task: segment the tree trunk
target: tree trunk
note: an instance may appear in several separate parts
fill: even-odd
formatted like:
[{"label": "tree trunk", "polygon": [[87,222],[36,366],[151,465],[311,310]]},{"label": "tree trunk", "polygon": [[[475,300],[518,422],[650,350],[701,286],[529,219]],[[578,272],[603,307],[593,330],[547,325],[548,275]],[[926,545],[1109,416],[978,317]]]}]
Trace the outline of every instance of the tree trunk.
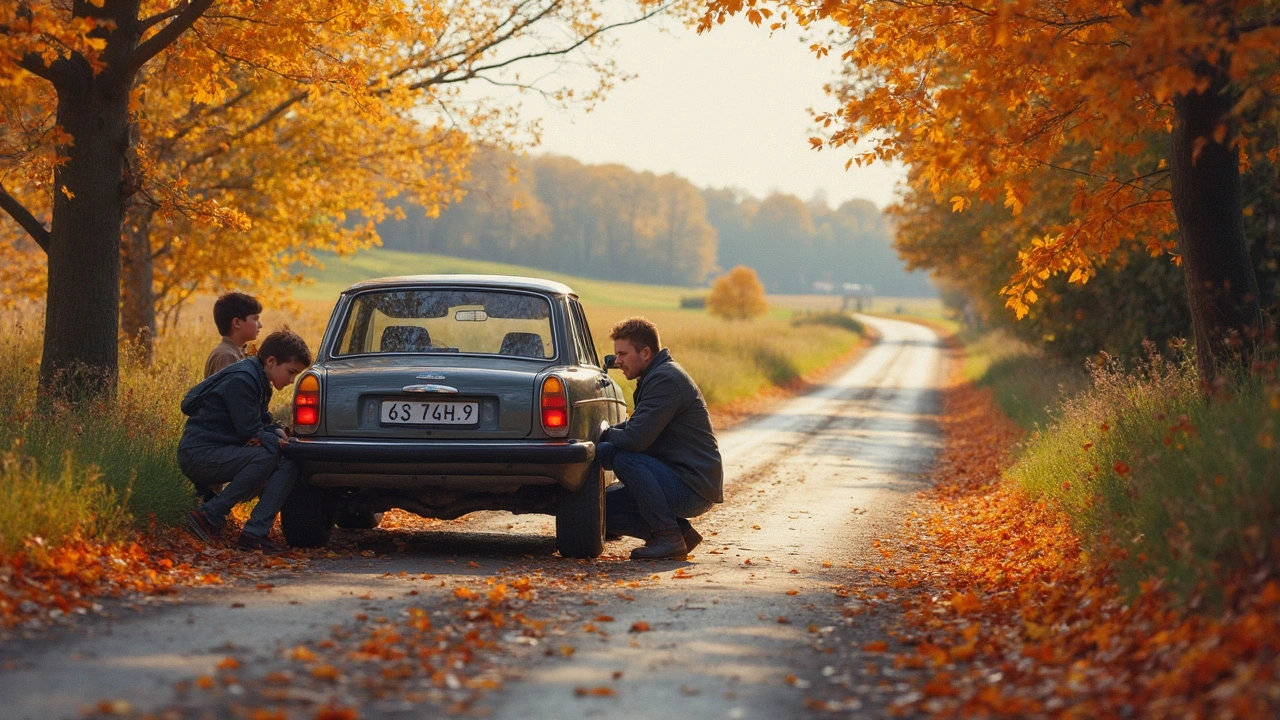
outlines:
[{"label": "tree trunk", "polygon": [[[106,34],[105,68],[96,74],[79,55],[63,61],[55,86],[58,96],[57,123],[73,140],[58,151],[68,159],[54,171],[53,209],[48,251],[48,282],[43,351],[38,394],[43,405],[114,397],[118,364],[118,338],[121,228],[127,199],[133,193],[126,182],[126,158],[130,140],[128,100],[133,77],[128,58],[138,43],[137,0],[108,3],[103,17],[116,23]],[[92,6],[77,6],[77,12],[86,11]]]},{"label": "tree trunk", "polygon": [[137,360],[147,365],[152,364],[154,357],[154,342],[157,332],[157,323],[155,307],[156,300],[153,286],[154,262],[150,241],[151,220],[155,211],[149,206],[142,207],[135,205],[128,214],[127,221],[121,240],[122,272],[120,316],[120,335],[133,345]]},{"label": "tree trunk", "polygon": [[1172,199],[1179,229],[1179,243],[1192,320],[1198,369],[1204,382],[1209,383],[1233,369],[1247,368],[1252,358],[1255,333],[1263,328],[1258,289],[1244,234],[1239,157],[1231,142],[1235,135],[1234,119],[1230,114],[1235,99],[1222,70],[1201,68],[1201,74],[1213,79],[1206,92],[1176,97],[1171,161]]}]

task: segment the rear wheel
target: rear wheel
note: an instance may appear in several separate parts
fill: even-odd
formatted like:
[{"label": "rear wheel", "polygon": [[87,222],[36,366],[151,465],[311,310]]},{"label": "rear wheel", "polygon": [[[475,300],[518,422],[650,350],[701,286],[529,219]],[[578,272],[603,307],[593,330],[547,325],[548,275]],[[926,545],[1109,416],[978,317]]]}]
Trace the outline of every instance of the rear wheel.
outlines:
[{"label": "rear wheel", "polygon": [[336,514],[336,525],[340,528],[350,530],[365,530],[377,528],[383,517],[383,513],[357,508],[342,508]]},{"label": "rear wheel", "polygon": [[284,504],[280,514],[282,530],[286,540],[291,547],[308,548],[323,547],[330,539],[335,519],[332,499],[327,491],[312,486],[301,480],[295,484],[289,497]]},{"label": "rear wheel", "polygon": [[587,474],[587,478],[580,490],[570,491],[561,488],[558,492],[556,506],[556,535],[558,551],[565,558],[596,558],[602,553],[604,540],[604,488],[605,472],[597,459],[592,464]]}]

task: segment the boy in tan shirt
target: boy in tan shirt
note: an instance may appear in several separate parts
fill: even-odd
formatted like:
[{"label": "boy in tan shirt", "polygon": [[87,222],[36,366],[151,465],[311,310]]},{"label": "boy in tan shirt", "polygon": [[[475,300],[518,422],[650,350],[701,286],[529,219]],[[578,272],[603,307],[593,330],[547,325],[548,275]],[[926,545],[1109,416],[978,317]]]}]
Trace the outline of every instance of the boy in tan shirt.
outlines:
[{"label": "boy in tan shirt", "polygon": [[229,292],[219,297],[215,303],[213,311],[215,323],[222,337],[221,342],[211,350],[206,361],[204,377],[209,377],[225,367],[246,358],[244,346],[257,338],[262,327],[260,320],[263,305],[255,298],[242,292]]}]

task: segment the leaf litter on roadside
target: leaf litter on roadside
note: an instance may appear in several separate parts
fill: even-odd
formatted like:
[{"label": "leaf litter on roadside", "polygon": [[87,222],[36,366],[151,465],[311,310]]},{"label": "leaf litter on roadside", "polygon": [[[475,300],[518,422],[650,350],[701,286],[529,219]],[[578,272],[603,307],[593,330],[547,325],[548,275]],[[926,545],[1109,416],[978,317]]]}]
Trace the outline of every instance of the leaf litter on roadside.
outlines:
[{"label": "leaf litter on roadside", "polygon": [[996,410],[987,391],[959,382],[946,393],[942,423],[946,445],[933,470],[937,486],[924,495],[930,510],[909,520],[896,540],[876,543],[885,562],[861,568],[865,580],[852,587],[836,587],[848,625],[881,612],[899,614],[903,621],[890,637],[861,644],[863,666],[831,671],[831,686],[810,696],[806,706],[816,711],[847,712],[873,692],[885,693],[894,714],[924,713],[941,717],[1054,717],[1251,718],[1276,716],[1280,695],[1280,586],[1273,569],[1235,579],[1226,590],[1227,604],[1219,611],[1187,608],[1163,592],[1158,578],[1144,582],[1137,596],[1127,596],[1117,584],[1107,557],[1090,557],[1063,513],[1001,482],[1001,473],[1021,432]]}]

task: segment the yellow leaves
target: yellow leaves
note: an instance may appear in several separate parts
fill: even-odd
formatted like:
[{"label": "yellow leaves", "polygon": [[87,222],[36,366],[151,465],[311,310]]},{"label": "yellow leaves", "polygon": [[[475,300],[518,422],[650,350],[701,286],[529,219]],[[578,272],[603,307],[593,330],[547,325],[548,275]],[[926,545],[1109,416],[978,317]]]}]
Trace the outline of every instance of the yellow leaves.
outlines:
[{"label": "yellow leaves", "polygon": [[956,593],[949,599],[948,603],[958,615],[966,615],[977,611],[982,608],[982,603],[975,593],[974,592]]},{"label": "yellow leaves", "polygon": [[317,660],[317,656],[310,649],[303,645],[299,645],[294,648],[288,653],[288,657],[294,661],[303,662],[313,662]]},{"label": "yellow leaves", "polygon": [[962,196],[956,195],[951,198],[950,200],[952,212],[961,212],[971,205],[971,201]]},{"label": "yellow leaves", "polygon": [[580,686],[575,688],[574,693],[576,697],[611,697],[617,694],[613,688],[606,686],[584,687]]}]

